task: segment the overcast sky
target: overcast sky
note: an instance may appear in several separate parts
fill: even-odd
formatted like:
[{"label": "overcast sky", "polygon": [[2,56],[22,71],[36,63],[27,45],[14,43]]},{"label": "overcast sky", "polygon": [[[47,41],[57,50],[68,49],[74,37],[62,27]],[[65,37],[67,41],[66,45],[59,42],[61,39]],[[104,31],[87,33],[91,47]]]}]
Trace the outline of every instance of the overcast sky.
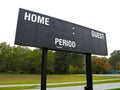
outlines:
[{"label": "overcast sky", "polygon": [[29,10],[36,12],[54,17],[68,21],[74,23],[84,26],[100,31],[105,32],[107,36],[107,40],[108,50],[109,55],[115,50],[120,50],[120,0],[1,0],[0,3],[0,43],[2,42],[6,42],[11,45],[14,45],[14,43],[16,28],[18,15],[18,11],[20,7],[21,8]]}]

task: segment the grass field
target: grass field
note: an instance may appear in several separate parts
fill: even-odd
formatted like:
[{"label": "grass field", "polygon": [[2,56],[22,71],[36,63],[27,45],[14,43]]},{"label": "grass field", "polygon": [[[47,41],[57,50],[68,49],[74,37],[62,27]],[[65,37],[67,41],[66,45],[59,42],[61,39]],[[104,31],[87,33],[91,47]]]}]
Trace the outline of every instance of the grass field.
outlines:
[{"label": "grass field", "polygon": [[[4,85],[17,84],[40,84],[40,80],[41,76],[38,74],[0,74],[0,85]],[[86,81],[86,76],[84,75],[77,75],[73,74],[69,75],[70,74],[66,75],[68,74],[61,75],[63,74],[58,75],[52,74],[54,75],[47,75],[47,83],[53,83],[68,82],[79,82]],[[115,79],[117,80],[106,81],[94,82],[94,84],[108,83],[119,82],[120,82],[120,76],[93,76],[93,79],[96,80],[104,80],[111,79]],[[85,85],[85,82],[81,83],[66,84],[52,85],[48,85],[49,89],[51,87],[71,86],[76,86]],[[34,87],[20,87],[23,88],[34,88],[37,86],[32,86]],[[0,89],[1,90],[7,90],[7,88],[5,89]],[[19,89],[15,89],[13,90],[18,90]],[[9,89],[10,90],[10,87]],[[12,90],[14,89],[11,89]]]},{"label": "grass field", "polygon": [[35,86],[26,86],[18,87],[20,86],[16,87],[12,87],[0,88],[0,90],[16,90],[29,89],[35,89],[37,87]]},{"label": "grass field", "polygon": [[120,88],[116,88],[114,89],[108,89],[111,90],[120,90]]}]

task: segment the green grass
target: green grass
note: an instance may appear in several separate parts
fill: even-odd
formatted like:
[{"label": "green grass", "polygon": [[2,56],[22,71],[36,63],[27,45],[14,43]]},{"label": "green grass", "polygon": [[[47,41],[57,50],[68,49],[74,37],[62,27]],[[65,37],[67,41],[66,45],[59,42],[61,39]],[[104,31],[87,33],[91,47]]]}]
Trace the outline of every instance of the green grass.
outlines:
[{"label": "green grass", "polygon": [[120,90],[120,88],[116,88],[114,89],[108,89],[111,90]]},{"label": "green grass", "polygon": [[[38,74],[0,74],[0,85],[4,85],[15,84],[40,84],[40,80],[41,76]],[[65,74],[61,75],[63,74],[56,75],[58,74],[55,74],[51,75],[47,75],[47,83],[53,83],[68,82],[75,82],[86,81],[86,76],[84,75],[78,75],[70,74],[72,75],[68,74]],[[93,76],[93,79],[96,80],[100,80],[111,79],[115,79],[119,78],[119,79],[117,80],[108,81],[94,82],[94,84],[98,84],[109,83],[120,82],[120,80],[119,80],[120,78],[120,76]],[[65,84],[57,85],[48,85],[47,87],[51,88],[52,87],[56,87],[71,86],[77,86],[84,85],[87,83],[82,82],[84,83]],[[17,89],[10,89],[13,90],[18,90],[18,89],[18,87],[11,87],[13,88],[17,88]],[[0,90],[8,90],[6,89],[1,88],[3,89],[1,89],[0,87]],[[35,88],[33,87],[26,87],[27,88]],[[25,88],[25,87],[21,87],[21,88]]]},{"label": "green grass", "polygon": [[38,87],[36,86],[19,86],[17,87],[12,87],[0,88],[0,90],[16,90],[29,89],[34,89]]},{"label": "green grass", "polygon": [[[40,83],[40,79],[42,77],[38,74],[33,75],[35,74],[0,74],[0,85],[15,84],[38,84]],[[75,75],[73,74],[69,75],[71,74],[60,75],[62,74],[58,75],[52,74],[54,75],[47,75],[47,83],[52,83],[67,82],[71,82],[82,81],[86,81],[86,76],[84,75]],[[93,79],[96,80],[100,80],[111,79],[115,79],[120,78],[120,76],[93,76]]]},{"label": "green grass", "polygon": [[69,75],[64,74],[66,75],[48,75],[47,79],[48,77],[48,83],[53,83],[66,82],[72,82],[81,81],[85,81],[86,79],[86,77],[82,75],[81,76],[79,75],[74,75],[70,74],[72,75],[68,74]]},{"label": "green grass", "polygon": [[47,86],[47,88],[52,88],[61,87],[65,87],[74,86],[78,86],[85,85],[85,83],[78,83],[76,84],[64,84],[60,85],[62,84],[58,85],[55,85]]},{"label": "green grass", "polygon": [[21,74],[0,74],[0,85],[14,84],[36,84],[40,83],[40,78],[39,80],[40,76],[41,75],[35,75],[27,74],[29,75]]},{"label": "green grass", "polygon": [[[0,85],[15,84],[39,84],[40,82],[40,80],[41,76],[39,75],[23,74],[17,74],[19,75],[15,74],[0,74]],[[47,75],[47,82],[50,83],[66,82],[84,81],[86,80],[86,77],[85,76],[71,75]]]}]

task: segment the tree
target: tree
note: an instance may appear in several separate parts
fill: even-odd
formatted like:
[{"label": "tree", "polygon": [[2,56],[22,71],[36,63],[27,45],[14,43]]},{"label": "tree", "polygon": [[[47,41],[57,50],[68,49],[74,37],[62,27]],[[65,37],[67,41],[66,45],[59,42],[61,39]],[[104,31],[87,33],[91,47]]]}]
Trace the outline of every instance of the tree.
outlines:
[{"label": "tree", "polygon": [[80,73],[85,73],[85,59],[83,54],[73,53],[68,53],[67,58],[69,65],[69,73],[77,73],[75,74]]},{"label": "tree", "polygon": [[48,54],[47,63],[47,73],[54,73],[55,71],[55,52],[50,50],[48,50]]},{"label": "tree", "polygon": [[66,57],[67,57],[67,53],[65,52],[60,51],[56,51],[55,54],[55,73],[63,74],[68,73],[68,69],[69,65],[68,65]]},{"label": "tree", "polygon": [[41,72],[42,58],[42,52],[38,49],[34,49],[32,52],[30,66],[31,66],[30,71],[30,73],[40,73]]},{"label": "tree", "polygon": [[[0,73],[15,73],[19,74],[24,73],[40,73],[41,71],[42,57],[42,53],[40,49],[32,49],[34,50],[27,48],[29,47],[21,46],[12,46],[12,47],[8,44],[4,42],[2,43],[0,43]],[[63,74],[70,73],[84,73],[85,71],[85,64],[84,55],[75,53],[71,53],[59,51],[54,51],[48,50],[47,67],[47,73],[59,73]]]},{"label": "tree", "polygon": [[119,64],[120,62],[120,50],[116,50],[112,52],[110,57],[109,60],[111,65],[113,69],[118,70],[120,70]]},{"label": "tree", "polygon": [[98,74],[104,73],[105,72],[104,65],[105,63],[108,59],[104,57],[102,57],[92,56],[92,67],[93,73]]},{"label": "tree", "polygon": [[107,74],[110,69],[110,64],[107,60],[104,64],[104,68],[106,72]]},{"label": "tree", "polygon": [[41,51],[37,49],[32,50],[26,47],[20,46],[15,46],[11,47],[11,46],[4,42],[5,43],[1,43],[0,46],[0,72],[3,73],[18,73],[16,74],[23,73],[40,73],[41,61]]},{"label": "tree", "polygon": [[28,57],[32,56],[29,54],[31,51],[29,48],[20,46],[13,46],[12,52],[13,58],[12,57],[13,61],[13,65],[14,69],[13,70],[12,69],[13,73],[19,73],[17,74],[22,73],[29,73],[29,67],[30,59]]},{"label": "tree", "polygon": [[85,65],[84,55],[76,53],[61,52],[60,51],[58,52],[59,51],[55,52],[55,72],[58,73],[85,73],[85,72],[84,63]]},{"label": "tree", "polygon": [[10,70],[11,66],[10,68],[12,61],[12,48],[9,46],[11,45],[9,45],[5,42],[4,42],[0,44],[0,72],[3,72],[1,73],[6,72],[9,70]]}]

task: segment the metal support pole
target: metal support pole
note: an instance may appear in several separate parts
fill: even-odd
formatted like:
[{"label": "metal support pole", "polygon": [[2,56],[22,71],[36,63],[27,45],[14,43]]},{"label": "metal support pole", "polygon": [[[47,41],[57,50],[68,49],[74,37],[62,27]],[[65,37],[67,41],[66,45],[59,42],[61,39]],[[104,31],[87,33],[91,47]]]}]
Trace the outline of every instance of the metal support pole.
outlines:
[{"label": "metal support pole", "polygon": [[47,50],[48,49],[44,48],[42,50],[42,64],[41,77],[41,90],[46,90],[46,85],[47,71]]},{"label": "metal support pole", "polygon": [[93,86],[92,75],[92,71],[91,58],[91,54],[86,54],[86,73],[87,83],[87,87],[86,85],[85,90],[93,90]]}]

